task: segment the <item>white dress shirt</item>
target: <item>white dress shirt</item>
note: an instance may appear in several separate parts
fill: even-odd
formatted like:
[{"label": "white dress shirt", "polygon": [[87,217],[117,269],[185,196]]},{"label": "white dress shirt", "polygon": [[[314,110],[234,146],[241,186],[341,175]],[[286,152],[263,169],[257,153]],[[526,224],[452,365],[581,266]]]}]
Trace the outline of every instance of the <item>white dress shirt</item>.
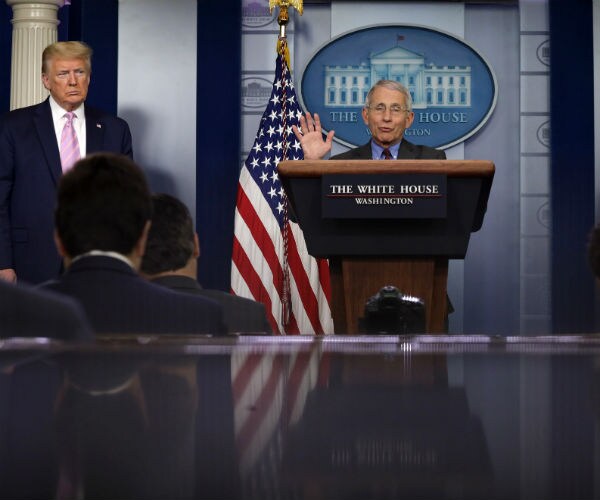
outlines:
[{"label": "white dress shirt", "polygon": [[[79,145],[80,155],[81,158],[85,157],[86,153],[86,135],[84,103],[82,103],[74,112],[76,117],[73,121],[73,126],[77,135]],[[67,120],[64,115],[68,111],[64,109],[50,96],[49,101],[52,113],[52,117],[58,146],[60,150],[62,132]]]}]

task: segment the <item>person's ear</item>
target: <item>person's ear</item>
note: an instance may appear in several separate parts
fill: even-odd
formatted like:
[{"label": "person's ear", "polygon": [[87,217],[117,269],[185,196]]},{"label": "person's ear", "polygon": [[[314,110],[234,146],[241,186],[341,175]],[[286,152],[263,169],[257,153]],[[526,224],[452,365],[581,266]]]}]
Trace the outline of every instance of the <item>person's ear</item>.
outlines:
[{"label": "person's ear", "polygon": [[197,260],[200,256],[200,248],[198,234],[196,233],[194,233],[194,243],[193,258],[194,256]]},{"label": "person's ear", "polygon": [[42,77],[42,82],[46,90],[50,90],[49,78],[47,74],[43,72]]},{"label": "person's ear", "polygon": [[140,262],[144,254],[147,242],[149,232],[151,225],[151,221],[147,220],[145,224],[141,235],[138,241],[134,247],[134,255],[140,259]]},{"label": "person's ear", "polygon": [[72,258],[68,253],[56,228],[53,233],[54,242],[56,247],[59,254],[63,260],[64,266],[65,268],[69,268],[71,263]]},{"label": "person's ear", "polygon": [[59,235],[57,230],[55,229],[53,233],[53,237],[54,239],[55,245],[60,256],[64,258],[68,256],[65,248],[61,238]]},{"label": "person's ear", "polygon": [[365,107],[363,107],[362,110],[362,117],[365,124],[366,125],[368,126],[368,109]]}]

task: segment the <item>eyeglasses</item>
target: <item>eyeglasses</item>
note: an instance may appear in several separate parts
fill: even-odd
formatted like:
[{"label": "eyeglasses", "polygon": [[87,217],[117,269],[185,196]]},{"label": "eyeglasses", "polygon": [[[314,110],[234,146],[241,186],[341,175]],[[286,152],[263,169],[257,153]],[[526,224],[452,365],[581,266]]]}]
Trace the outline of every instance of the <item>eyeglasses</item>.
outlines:
[{"label": "eyeglasses", "polygon": [[[389,109],[392,115],[398,115],[409,110],[407,107],[394,104],[389,107]],[[385,104],[379,104],[373,107],[367,105],[367,109],[368,109],[377,114],[384,114],[388,108],[387,108]]]}]

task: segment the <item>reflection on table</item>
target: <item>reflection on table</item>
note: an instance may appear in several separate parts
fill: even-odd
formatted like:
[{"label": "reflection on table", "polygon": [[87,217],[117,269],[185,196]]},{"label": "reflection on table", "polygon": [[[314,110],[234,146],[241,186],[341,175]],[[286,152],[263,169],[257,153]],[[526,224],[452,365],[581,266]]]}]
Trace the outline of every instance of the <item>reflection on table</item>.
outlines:
[{"label": "reflection on table", "polygon": [[95,346],[75,346],[51,342],[11,341],[0,343],[0,490],[5,498],[238,498],[242,499],[265,498],[597,498],[600,481],[600,451],[597,442],[599,407],[600,340],[597,336],[538,338],[452,337],[439,336],[313,338],[233,337],[218,339],[203,337],[102,338]]}]

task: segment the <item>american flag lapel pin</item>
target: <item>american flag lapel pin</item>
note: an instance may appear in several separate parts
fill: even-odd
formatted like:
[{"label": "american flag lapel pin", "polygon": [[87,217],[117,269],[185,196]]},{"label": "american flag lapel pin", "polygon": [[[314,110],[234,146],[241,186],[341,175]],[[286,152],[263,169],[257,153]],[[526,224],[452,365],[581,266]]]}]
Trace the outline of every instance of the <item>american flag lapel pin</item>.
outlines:
[{"label": "american flag lapel pin", "polygon": [[100,129],[102,128],[102,125],[100,123],[96,123],[96,127]]}]

